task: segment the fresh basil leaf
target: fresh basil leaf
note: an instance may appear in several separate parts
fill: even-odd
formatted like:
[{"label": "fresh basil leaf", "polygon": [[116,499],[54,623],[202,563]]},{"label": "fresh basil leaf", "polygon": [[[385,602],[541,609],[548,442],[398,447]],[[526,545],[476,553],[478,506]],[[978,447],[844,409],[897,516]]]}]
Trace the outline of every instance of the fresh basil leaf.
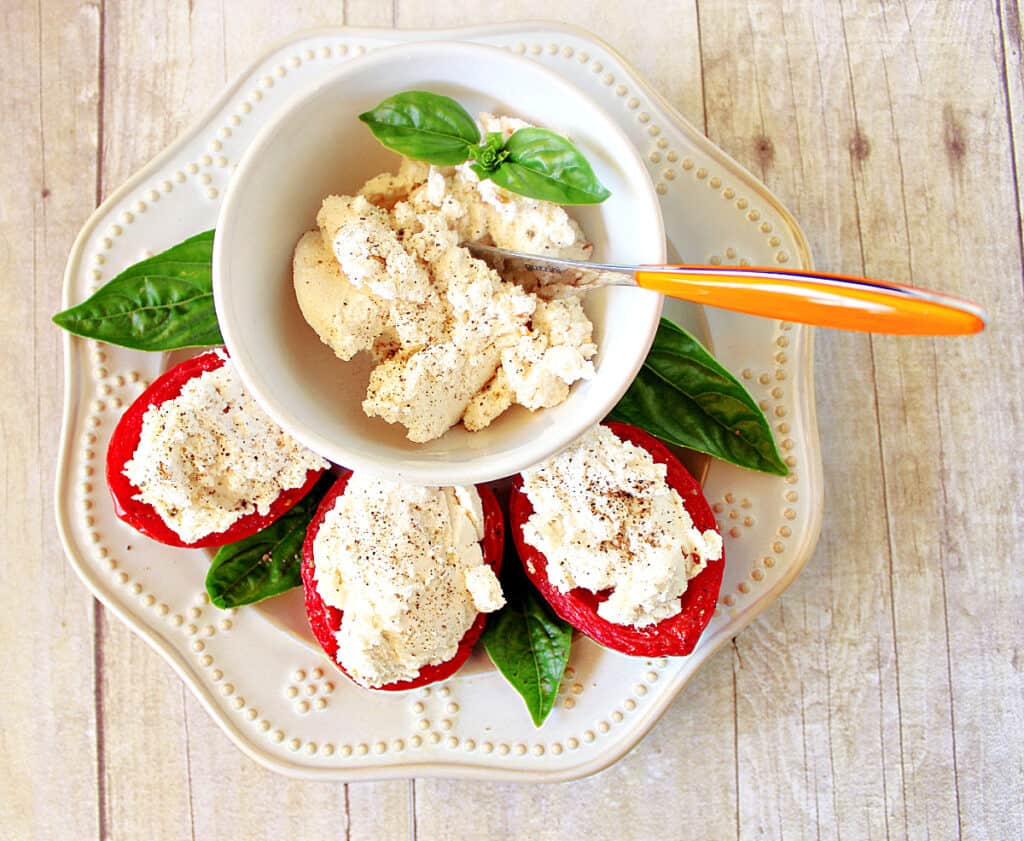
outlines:
[{"label": "fresh basil leaf", "polygon": [[301,585],[301,552],[306,530],[321,500],[336,478],[331,473],[325,473],[309,493],[289,511],[266,528],[237,542],[220,547],[212,562],[206,578],[206,589],[212,603],[223,609],[254,603]]},{"label": "fresh basil leaf", "polygon": [[517,580],[512,581],[507,573],[502,577],[508,603],[496,615],[489,618],[482,640],[489,657],[513,688],[521,695],[536,727],[541,726],[553,708],[569,657],[572,638],[572,627],[558,617],[522,574],[519,560],[512,557],[506,567],[517,569]]},{"label": "fresh basil leaf", "polygon": [[223,343],[213,303],[212,288],[212,248],[214,232],[211,230],[197,235],[155,256],[129,267],[103,286],[87,300],[54,316],[53,321],[59,326],[77,335],[139,350],[164,351],[182,348],[219,345]]},{"label": "fresh basil leaf", "polygon": [[447,96],[424,91],[406,91],[387,98],[373,109],[358,116],[383,145],[409,158],[437,165],[455,165],[466,161],[470,156],[472,148],[480,142],[480,132],[474,120],[459,103]]},{"label": "fresh basil leaf", "polygon": [[635,425],[670,443],[698,451],[742,467],[778,475],[787,475],[788,469],[780,457],[764,413],[739,381],[714,359],[692,335],[669,320],[662,319],[654,342],[640,373],[611,413],[610,418]]},{"label": "fresh basil leaf", "polygon": [[547,129],[528,127],[515,131],[505,145],[509,156],[490,176],[495,183],[512,192],[532,198],[568,205],[595,204],[605,201],[611,194],[599,181],[585,157],[569,140]]}]

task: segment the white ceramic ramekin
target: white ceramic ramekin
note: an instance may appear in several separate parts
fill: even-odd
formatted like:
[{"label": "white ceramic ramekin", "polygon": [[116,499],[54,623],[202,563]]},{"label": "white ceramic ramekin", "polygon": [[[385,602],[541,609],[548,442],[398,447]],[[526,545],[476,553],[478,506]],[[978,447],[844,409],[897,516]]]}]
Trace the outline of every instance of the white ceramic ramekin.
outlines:
[{"label": "white ceramic ramekin", "polygon": [[435,441],[419,445],[406,440],[403,427],[365,416],[361,408],[372,363],[364,354],[349,363],[339,361],[303,319],[294,295],[291,274],[293,248],[302,233],[313,228],[321,199],[332,193],[352,193],[372,175],[397,168],[398,157],[380,145],[357,116],[396,92],[421,88],[453,96],[473,114],[485,111],[512,115],[568,135],[581,149],[613,196],[602,204],[570,210],[594,244],[594,259],[607,262],[654,263],[665,259],[665,239],[658,200],[640,156],[617,125],[583,93],[541,65],[499,49],[462,43],[426,42],[380,50],[352,62],[285,105],[269,119],[246,152],[231,179],[218,220],[213,259],[214,297],[225,343],[245,383],[258,402],[285,429],[316,452],[341,465],[415,483],[438,485],[476,483],[511,475],[560,450],[608,413],[635,377],[652,342],[662,306],[659,295],[636,289],[609,289],[589,294],[585,302],[599,348],[594,379],[574,385],[568,399],[558,407],[534,412],[516,406],[486,429],[472,434],[458,425]]}]

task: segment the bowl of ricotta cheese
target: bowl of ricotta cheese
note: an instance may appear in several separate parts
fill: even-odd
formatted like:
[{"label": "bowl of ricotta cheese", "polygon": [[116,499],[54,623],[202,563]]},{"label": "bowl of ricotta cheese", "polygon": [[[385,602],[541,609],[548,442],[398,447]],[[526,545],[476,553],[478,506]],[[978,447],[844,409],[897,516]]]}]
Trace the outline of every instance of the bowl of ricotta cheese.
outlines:
[{"label": "bowl of ricotta cheese", "polygon": [[[665,238],[657,197],[641,158],[614,121],[570,83],[530,59],[481,45],[430,41],[385,49],[357,59],[283,106],[266,124],[242,158],[226,194],[217,226],[213,260],[214,294],[219,323],[236,368],[252,395],[277,423],[306,446],[338,464],[397,480],[428,485],[472,484],[512,475],[561,450],[607,414],[634,379],[652,343],[661,310],[661,296],[639,289],[604,289],[576,298],[544,301],[513,278],[502,278],[459,244],[477,238],[516,251],[604,262],[655,263],[665,260]],[[436,166],[403,158],[381,146],[357,116],[403,90],[425,90],[454,98],[476,118],[482,134],[510,134],[524,125],[548,128],[572,140],[612,195],[600,205],[564,206],[512,194],[465,166]]]}]

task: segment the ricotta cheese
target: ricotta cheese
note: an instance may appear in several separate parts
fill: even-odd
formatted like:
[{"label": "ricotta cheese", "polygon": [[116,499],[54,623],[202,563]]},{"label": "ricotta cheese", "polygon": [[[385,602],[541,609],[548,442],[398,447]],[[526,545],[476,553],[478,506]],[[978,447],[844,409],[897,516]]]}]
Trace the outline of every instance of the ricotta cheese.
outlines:
[{"label": "ricotta cheese", "polygon": [[352,284],[341,271],[332,251],[325,245],[319,231],[311,231],[303,235],[295,250],[293,268],[297,301],[306,320],[342,360],[349,361],[360,351],[372,349],[376,340],[388,329],[387,307],[368,291]]},{"label": "ricotta cheese", "polygon": [[679,494],[666,483],[666,466],[659,464],[642,448],[621,440],[608,427],[596,426],[560,454],[523,473],[523,489],[535,510],[523,526],[524,539],[546,556],[548,580],[562,593],[580,586],[593,592],[611,590],[609,597],[598,605],[597,614],[611,623],[640,627],[651,625],[678,614],[688,580],[722,556],[722,540],[717,531],[696,529]]},{"label": "ricotta cheese", "polygon": [[[367,415],[405,426],[409,440],[426,443],[461,421],[471,432],[484,428],[514,403],[535,411],[564,402],[574,382],[594,376],[593,328],[577,297],[546,302],[516,283],[505,281],[484,262],[473,258],[459,242],[486,239],[503,248],[584,260],[592,249],[576,222],[558,205],[509,193],[489,180],[481,181],[468,165],[437,167],[404,159],[398,173],[375,176],[354,196],[328,196],[317,217],[319,230],[305,234],[296,248],[293,273],[296,292],[303,315],[324,342],[345,360],[366,349],[379,361],[371,375],[363,405]],[[510,118],[481,115],[483,131],[508,134],[527,124]]]},{"label": "ricotta cheese", "polygon": [[329,463],[294,440],[276,425],[245,391],[230,358],[221,367],[187,381],[178,397],[149,407],[143,417],[140,441],[131,459],[124,465],[123,474],[141,491],[134,498],[152,506],[168,526],[186,542],[191,543],[213,533],[222,532],[246,515],[256,512],[264,516],[283,491],[302,486],[309,471],[327,467]]},{"label": "ricotta cheese", "polygon": [[475,487],[417,487],[353,473],[343,493],[326,516],[314,541],[314,569],[317,589],[326,604],[343,611],[336,658],[350,676],[362,685],[371,688],[415,678],[422,667],[450,661],[479,612],[492,612],[505,604],[498,578],[483,559],[480,542],[484,535],[483,508]]}]

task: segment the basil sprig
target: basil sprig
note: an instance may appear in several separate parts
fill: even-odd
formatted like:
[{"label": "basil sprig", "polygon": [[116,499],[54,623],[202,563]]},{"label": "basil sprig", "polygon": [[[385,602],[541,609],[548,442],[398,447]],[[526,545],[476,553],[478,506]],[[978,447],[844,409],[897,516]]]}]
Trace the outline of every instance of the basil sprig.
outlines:
[{"label": "basil sprig", "polygon": [[507,603],[496,615],[489,617],[482,640],[489,657],[509,683],[523,698],[535,727],[541,726],[553,708],[569,657],[572,638],[572,627],[557,616],[526,579],[512,540],[507,538],[502,580]]},{"label": "basil sprig", "polygon": [[301,550],[307,528],[321,500],[336,478],[329,472],[324,474],[310,492],[288,512],[264,529],[237,542],[220,547],[211,564],[205,582],[206,589],[212,603],[223,609],[254,603],[301,585]]},{"label": "basil sprig", "polygon": [[213,346],[223,343],[213,303],[211,262],[214,231],[210,230],[192,237],[157,255],[129,267],[107,283],[85,301],[54,316],[53,321],[59,326],[77,335],[139,350],[166,351],[183,348]]},{"label": "basil sprig", "polygon": [[667,319],[662,319],[655,340],[639,374],[608,418],[633,424],[670,443],[698,451],[742,467],[777,475],[786,475],[788,471],[777,450],[771,430],[763,412],[741,383],[713,357],[691,334]]},{"label": "basil sprig", "polygon": [[359,116],[383,145],[407,157],[437,165],[456,165],[472,159],[471,169],[482,179],[489,178],[506,190],[528,197],[560,204],[579,205],[601,203],[611,195],[598,179],[586,158],[569,140],[547,129],[531,127],[516,130],[506,142],[500,133],[490,132],[482,142],[479,130],[469,113],[452,98],[427,91],[407,91],[387,98],[373,109]]},{"label": "basil sprig", "polygon": [[509,158],[510,154],[502,134],[498,132],[492,132],[487,134],[484,144],[470,150],[470,156],[475,162],[470,167],[482,181],[489,177]]}]

